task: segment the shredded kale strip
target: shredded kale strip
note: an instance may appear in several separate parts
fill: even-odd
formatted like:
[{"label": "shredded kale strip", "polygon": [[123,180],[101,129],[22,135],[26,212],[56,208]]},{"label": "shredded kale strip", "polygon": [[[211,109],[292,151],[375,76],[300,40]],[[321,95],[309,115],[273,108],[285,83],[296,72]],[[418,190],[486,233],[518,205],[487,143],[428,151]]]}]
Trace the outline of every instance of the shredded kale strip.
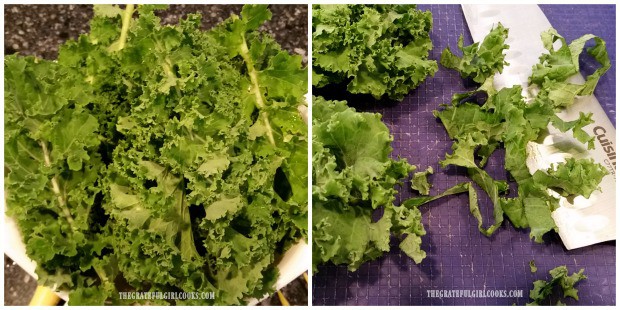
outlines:
[{"label": "shredded kale strip", "polygon": [[[583,274],[584,268],[580,269],[579,272],[568,275],[568,270],[566,266],[559,266],[549,271],[549,273],[552,277],[550,281],[542,280],[538,280],[533,283],[533,288],[530,292],[529,296],[532,301],[526,305],[528,306],[535,305],[540,305],[551,296],[556,288],[561,288],[564,298],[569,297],[579,301],[578,294],[578,290],[574,287],[578,282],[588,278]],[[556,305],[566,305],[559,298]],[[533,260],[530,264],[532,265]]]},{"label": "shredded kale strip", "polygon": [[[537,141],[550,124],[563,132],[572,131],[574,137],[590,149],[594,147],[593,139],[581,128],[592,123],[591,114],[581,113],[577,120],[565,121],[559,118],[556,113],[573,104],[575,97],[592,94],[599,78],[611,67],[604,40],[592,35],[586,35],[569,44],[552,28],[541,35],[545,47],[550,53],[540,56],[540,63],[534,66],[529,81],[540,88],[538,94],[528,103],[523,96],[521,85],[497,90],[493,88],[493,75],[501,70],[505,64],[503,50],[509,47],[503,43],[509,31],[498,24],[482,42],[463,47],[462,36],[459,40],[459,48],[464,52],[461,59],[446,49],[442,55],[441,63],[460,72],[462,77],[469,77],[482,84],[478,89],[462,94],[454,94],[451,104],[444,105],[444,109],[434,111],[434,115],[440,119],[453,143],[451,154],[446,154],[445,159],[440,162],[441,166],[454,165],[467,168],[469,177],[488,194],[493,203],[494,223],[485,228],[477,205],[469,208],[477,220],[480,231],[487,236],[492,235],[502,223],[505,214],[516,228],[530,228],[530,236],[537,242],[542,242],[544,234],[557,228],[550,214],[559,207],[559,199],[551,195],[548,190],[552,189],[563,197],[584,196],[589,197],[593,191],[597,190],[602,179],[608,172],[599,164],[590,159],[569,159],[565,162],[557,164],[545,171],[538,171],[532,175],[526,165],[528,142]],[[505,149],[505,167],[518,185],[518,196],[511,198],[506,197],[508,187],[506,181],[493,179],[483,170],[487,160],[496,149],[502,145]],[[569,77],[579,72],[579,56],[586,42],[592,39],[596,43],[586,51],[602,66],[586,78],[585,84],[578,85],[567,82]],[[471,99],[476,93],[487,93],[488,99],[481,105]],[[561,42],[560,48],[554,49],[552,44],[557,41]]]}]

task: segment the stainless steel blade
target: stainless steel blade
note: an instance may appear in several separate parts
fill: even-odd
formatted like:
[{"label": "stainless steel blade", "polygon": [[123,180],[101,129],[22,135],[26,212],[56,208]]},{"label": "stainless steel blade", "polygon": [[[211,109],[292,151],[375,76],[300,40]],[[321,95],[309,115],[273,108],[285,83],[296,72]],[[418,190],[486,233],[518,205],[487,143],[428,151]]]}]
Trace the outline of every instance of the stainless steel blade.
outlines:
[{"label": "stainless steel blade", "polygon": [[[548,136],[540,143],[529,143],[528,148],[528,167],[532,173],[537,170],[549,168],[552,164],[561,162],[570,157],[581,158],[589,157],[607,168],[610,174],[603,178],[600,191],[596,191],[589,199],[581,196],[574,199],[572,204],[564,198],[559,199],[561,207],[552,213],[562,240],[568,250],[610,240],[615,240],[615,221],[616,215],[615,204],[616,142],[614,126],[605,113],[595,96],[585,96],[577,99],[574,105],[557,115],[564,120],[573,120],[579,118],[579,112],[592,113],[594,123],[585,127],[585,131],[596,137],[596,145],[594,150],[586,150],[583,144],[573,138],[571,133],[562,133],[550,126]],[[526,98],[530,98],[537,91],[528,87],[528,79],[534,64],[538,63],[539,56],[546,52],[540,39],[540,34],[552,27],[541,9],[536,5],[461,5],[474,42],[481,41],[499,21],[510,31],[506,43],[511,46],[506,53],[506,61],[510,63],[503,73],[495,75],[494,86],[498,89],[522,84]],[[580,73],[570,78],[570,82],[580,84],[586,81]]]}]

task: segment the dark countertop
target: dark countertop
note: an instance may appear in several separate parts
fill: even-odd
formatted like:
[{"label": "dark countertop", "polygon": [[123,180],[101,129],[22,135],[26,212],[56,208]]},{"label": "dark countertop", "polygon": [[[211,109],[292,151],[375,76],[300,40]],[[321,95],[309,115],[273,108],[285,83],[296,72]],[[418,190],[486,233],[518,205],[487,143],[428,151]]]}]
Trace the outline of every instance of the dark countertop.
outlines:
[{"label": "dark countertop", "polygon": [[[5,5],[4,35],[5,55],[17,52],[27,55],[35,55],[47,59],[56,59],[59,45],[69,39],[75,39],[78,35],[89,31],[89,20],[93,17],[92,5]],[[308,10],[306,5],[271,5],[272,19],[262,26],[262,30],[271,34],[282,47],[290,52],[302,55],[305,63],[307,56],[307,18]],[[189,13],[201,12],[203,17],[203,29],[208,29],[219,23],[234,13],[239,15],[242,5],[171,5],[169,10],[157,12],[163,24],[170,24],[177,23],[180,17],[184,17]]]},{"label": "dark countertop", "polygon": [[[89,21],[93,16],[92,5],[4,5],[4,37],[5,55],[16,53],[27,55],[34,55],[47,59],[56,59],[59,46],[67,40],[77,38],[79,34],[87,33],[89,29]],[[305,64],[307,60],[307,31],[308,5],[271,5],[272,19],[262,26],[262,30],[272,34],[280,45],[291,53],[302,55]],[[189,13],[201,12],[203,17],[203,28],[208,29],[222,21],[233,13],[239,15],[242,5],[171,5],[169,9],[158,13],[164,24],[176,23],[179,19]],[[4,302],[6,306],[15,305],[27,305],[36,287],[36,281],[5,255]],[[281,291],[292,305],[307,305],[307,282],[300,276]],[[260,305],[280,305],[279,298],[275,295],[263,301]]]},{"label": "dark countertop", "polygon": [[4,254],[4,292],[5,306],[11,306],[28,305],[37,285],[36,280],[28,274],[11,259]]}]

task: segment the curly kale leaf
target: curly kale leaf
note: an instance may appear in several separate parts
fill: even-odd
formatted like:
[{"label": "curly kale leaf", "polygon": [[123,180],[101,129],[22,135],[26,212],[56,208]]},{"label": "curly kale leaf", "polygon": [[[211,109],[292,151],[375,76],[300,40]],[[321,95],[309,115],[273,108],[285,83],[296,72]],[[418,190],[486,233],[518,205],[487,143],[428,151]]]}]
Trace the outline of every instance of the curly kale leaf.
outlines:
[{"label": "curly kale leaf", "polygon": [[461,58],[453,54],[447,46],[443,51],[440,62],[445,68],[457,70],[460,73],[462,78],[471,78],[476,82],[482,84],[488,78],[492,76],[497,72],[502,72],[504,66],[509,64],[504,59],[505,57],[504,50],[510,47],[505,43],[508,36],[508,29],[504,27],[499,22],[481,42],[476,42],[471,45],[463,47],[463,35],[460,36],[457,45],[459,50],[464,54]]},{"label": "curly kale leaf", "polygon": [[[392,140],[387,127],[382,123],[378,114],[360,113],[347,107],[345,101],[328,101],[316,96],[313,100],[313,149],[312,153],[313,171],[313,268],[322,263],[330,261],[337,264],[347,264],[351,270],[357,269],[363,262],[375,259],[389,250],[389,241],[392,222],[391,217],[396,191],[394,187],[415,168],[402,159],[397,161],[389,158],[392,149],[390,145]],[[385,213],[379,221],[373,222],[372,217],[374,210],[385,206]]]},{"label": "curly kale leaf", "polygon": [[142,300],[119,300],[118,291],[157,291],[214,292],[215,300],[148,301],[164,304],[244,304],[249,297],[261,297],[272,290],[278,273],[276,259],[307,233],[307,128],[298,111],[307,87],[307,70],[301,66],[301,58],[284,52],[273,39],[256,30],[271,14],[265,5],[244,6],[240,17],[234,16],[211,31],[201,31],[201,16],[191,14],[177,25],[162,26],[154,11],[162,7],[146,5],[136,8],[129,4],[124,11],[114,6],[97,6],[90,33],[62,45],[57,62],[17,56],[5,56],[5,180],[8,214],[18,221],[29,256],[38,263],[37,273],[42,284],[70,291],[70,304],[125,304],[146,302]]},{"label": "curly kale leaf", "polygon": [[[393,204],[396,192],[395,186],[402,185],[402,179],[416,168],[403,159],[395,160],[390,158],[392,137],[386,125],[382,123],[379,114],[357,112],[342,101],[328,101],[316,96],[313,100],[313,149],[312,153],[313,181],[312,191],[313,211],[313,268],[315,272],[318,265],[328,262],[336,264],[346,264],[350,270],[356,270],[363,263],[378,258],[389,250],[389,243],[391,234],[401,238],[400,249],[418,264],[427,256],[421,248],[421,237],[427,233],[422,224],[419,206],[448,195],[471,191],[471,185],[467,183],[457,185],[436,196],[422,196],[409,199],[399,206]],[[375,214],[380,208],[383,212],[378,221]]]},{"label": "curly kale leaf", "polygon": [[[594,46],[586,48],[587,53],[602,66],[586,78],[586,83],[575,89],[571,90],[572,95],[570,101],[577,95],[581,96],[592,94],[601,76],[612,66],[606,48],[606,44],[604,40],[594,35],[590,34],[585,35],[567,44],[566,40],[552,28],[541,34],[541,38],[545,47],[550,53],[541,55],[539,64],[534,65],[532,69],[532,74],[529,79],[530,84],[536,84],[545,88],[545,81],[556,81],[563,82],[573,75],[580,72],[579,57],[588,41],[594,39]],[[561,91],[557,89],[561,84],[557,84],[548,91]],[[558,40],[561,44],[557,49],[553,47]],[[563,87],[572,86],[577,86],[569,83],[564,83]]]},{"label": "curly kale leaf", "polygon": [[417,172],[415,172],[411,182],[411,185],[412,189],[418,191],[420,194],[425,195],[429,195],[430,191],[430,187],[432,186],[428,181],[428,179],[427,179],[429,175],[433,174],[433,169],[430,165],[425,171]]},{"label": "curly kale leaf", "polygon": [[413,89],[438,70],[436,62],[428,59],[432,44],[429,33],[432,28],[432,13],[417,10],[415,5],[314,5],[313,10],[312,38],[313,42],[313,86],[323,87],[329,84],[345,84],[349,93],[360,94],[369,94],[378,99],[385,97],[396,100],[400,100]]},{"label": "curly kale leaf", "polygon": [[[574,287],[578,282],[587,278],[583,273],[585,269],[580,269],[579,272],[568,275],[568,270],[566,266],[559,266],[549,271],[549,273],[552,277],[550,281],[538,280],[533,283],[534,287],[530,292],[529,298],[533,300],[526,305],[539,305],[552,295],[556,287],[560,287],[563,293],[563,298],[570,297],[576,300],[579,300],[578,295],[577,296],[578,290]],[[558,299],[558,305],[563,305],[562,301]]]}]

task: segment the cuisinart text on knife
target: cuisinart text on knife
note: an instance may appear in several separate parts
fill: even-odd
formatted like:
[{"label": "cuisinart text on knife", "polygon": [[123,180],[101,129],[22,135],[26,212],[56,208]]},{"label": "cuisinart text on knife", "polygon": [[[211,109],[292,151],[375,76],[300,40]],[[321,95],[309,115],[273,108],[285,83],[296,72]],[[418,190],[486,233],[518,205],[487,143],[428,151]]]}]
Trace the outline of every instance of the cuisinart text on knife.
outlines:
[{"label": "cuisinart text on knife", "polygon": [[603,148],[603,150],[607,155],[608,159],[604,162],[610,169],[610,173],[615,175],[616,165],[616,152],[613,143],[614,142],[607,139],[606,134],[607,130],[601,126],[596,126],[593,130],[593,132],[596,136],[597,139]]}]

